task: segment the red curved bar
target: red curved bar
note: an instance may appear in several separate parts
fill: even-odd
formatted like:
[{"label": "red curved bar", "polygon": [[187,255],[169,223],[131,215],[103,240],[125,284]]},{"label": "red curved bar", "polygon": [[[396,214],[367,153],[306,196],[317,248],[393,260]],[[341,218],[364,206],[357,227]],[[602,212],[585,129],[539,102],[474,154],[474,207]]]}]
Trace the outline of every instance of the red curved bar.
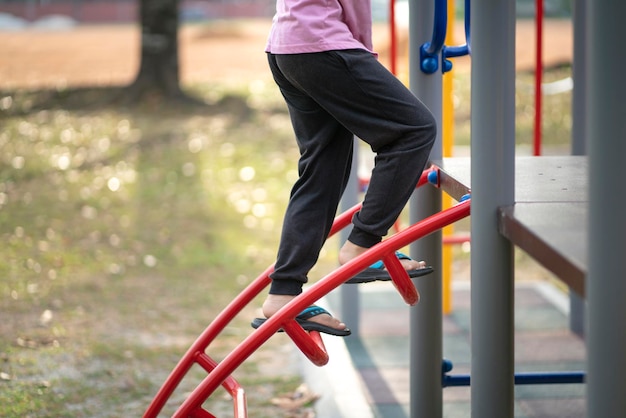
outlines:
[{"label": "red curved bar", "polygon": [[[200,407],[220,384],[234,397],[235,418],[243,418],[247,417],[244,391],[231,376],[235,369],[282,327],[304,354],[316,365],[320,366],[328,363],[328,355],[319,332],[306,332],[294,319],[297,314],[376,261],[382,260],[390,273],[393,282],[405,301],[412,306],[419,301],[419,294],[395,254],[396,250],[445,226],[469,215],[471,201],[467,201],[429,217],[417,223],[377,245],[364,254],[340,267],[319,281],[284,307],[244,340],[221,363],[216,363],[203,352],[234,317],[258,295],[271,281],[268,276],[273,270],[273,266],[269,267],[235,298],[202,333],[179,362],[157,394],[145,413],[144,418],[156,417],[180,382],[194,363],[198,363],[210,373],[183,403],[173,416],[181,418],[190,416],[205,417],[214,417]],[[360,208],[359,204],[337,217],[330,232],[329,237],[351,223],[352,217]],[[438,168],[432,167],[422,172],[417,188],[427,183],[428,174]]]},{"label": "red curved bar", "polygon": [[466,235],[462,236],[447,236],[442,238],[443,244],[446,245],[453,245],[467,243],[471,242],[471,239],[469,235]]},{"label": "red curved bar", "polygon": [[392,282],[404,300],[408,305],[412,306],[418,303],[420,297],[418,292],[403,266],[398,258],[395,254],[395,251],[383,257],[383,262],[392,279]]},{"label": "red curved bar", "polygon": [[217,418],[215,416],[203,409],[199,408],[199,409],[192,411],[189,416],[191,418]]},{"label": "red curved bar", "polygon": [[143,416],[145,418],[152,418],[157,417],[167,401],[192,366],[196,362],[197,354],[204,351],[208,346],[223,330],[234,317],[258,295],[270,282],[269,275],[273,270],[273,266],[270,266],[260,275],[245,289],[239,294],[235,298],[209,325],[192,345],[181,359],[159,390]]},{"label": "red curved bar", "polygon": [[319,332],[315,331],[306,332],[295,320],[290,320],[284,324],[283,328],[296,345],[311,362],[317,366],[323,366],[327,364],[329,360],[329,356],[324,345],[323,341]]},{"label": "red curved bar", "polygon": [[302,310],[323,297],[350,278],[370,265],[412,242],[438,230],[446,225],[459,220],[469,215],[471,199],[426,218],[401,232],[373,247],[369,251],[341,266],[319,281],[286,305],[249,336],[217,365],[213,372],[203,380],[181,406],[174,416],[176,418],[186,418],[189,413],[201,405],[234,370],[286,323],[287,320],[292,320]]},{"label": "red curved bar", "polygon": [[[350,224],[354,214],[359,211],[362,205],[360,202],[336,217],[330,231],[329,236],[330,237]],[[416,188],[422,187],[424,185],[428,183],[428,176],[430,172],[438,170],[435,166],[432,166],[427,169],[423,171],[417,183]]]}]

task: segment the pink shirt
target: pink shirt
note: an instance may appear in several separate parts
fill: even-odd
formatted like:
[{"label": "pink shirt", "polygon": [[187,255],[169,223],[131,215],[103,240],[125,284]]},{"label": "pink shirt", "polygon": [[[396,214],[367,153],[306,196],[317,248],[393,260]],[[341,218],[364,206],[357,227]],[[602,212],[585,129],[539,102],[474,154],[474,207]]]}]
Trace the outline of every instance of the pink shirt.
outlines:
[{"label": "pink shirt", "polygon": [[277,11],[273,19],[273,23],[266,48],[266,52],[277,54],[290,54],[319,52],[332,50],[363,49],[373,52],[372,43],[372,20],[370,0],[277,0]]}]

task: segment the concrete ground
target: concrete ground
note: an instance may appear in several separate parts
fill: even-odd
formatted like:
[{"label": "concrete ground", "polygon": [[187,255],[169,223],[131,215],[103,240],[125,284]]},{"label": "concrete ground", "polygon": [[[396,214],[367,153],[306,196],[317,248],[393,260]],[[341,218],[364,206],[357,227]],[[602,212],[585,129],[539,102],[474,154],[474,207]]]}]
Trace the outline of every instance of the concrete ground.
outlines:
[{"label": "concrete ground", "polygon": [[[307,383],[322,396],[317,405],[317,416],[327,418],[409,418],[409,309],[390,284],[370,284],[361,286],[361,335],[344,338],[324,337],[332,361],[322,369],[307,365],[303,359]],[[545,280],[517,283],[515,303],[515,372],[540,372],[585,371],[586,354],[584,341],[569,330],[568,309],[568,296]],[[518,385],[515,389],[515,418],[585,417],[585,384],[569,384],[545,385]],[[443,356],[454,364],[451,374],[470,374],[471,355],[470,350],[470,294],[469,281],[456,282],[452,293],[454,308],[452,313],[443,318]],[[470,387],[449,387],[443,389],[443,418],[469,417],[471,409]],[[331,294],[327,299],[330,308],[337,313],[338,295]]]}]

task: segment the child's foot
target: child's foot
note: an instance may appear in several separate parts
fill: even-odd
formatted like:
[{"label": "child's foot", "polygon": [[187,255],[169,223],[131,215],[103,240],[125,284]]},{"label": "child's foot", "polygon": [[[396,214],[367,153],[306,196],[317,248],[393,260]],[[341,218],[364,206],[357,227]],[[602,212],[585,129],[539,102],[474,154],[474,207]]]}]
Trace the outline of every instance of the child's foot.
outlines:
[{"label": "child's foot", "polygon": [[[276,313],[280,309],[296,297],[291,295],[277,295],[269,294],[262,306],[262,311],[265,317],[269,318]],[[341,331],[347,330],[346,324],[331,316],[329,314],[323,313],[324,314],[319,314],[307,319],[310,322],[315,322],[327,327],[329,327]]]}]

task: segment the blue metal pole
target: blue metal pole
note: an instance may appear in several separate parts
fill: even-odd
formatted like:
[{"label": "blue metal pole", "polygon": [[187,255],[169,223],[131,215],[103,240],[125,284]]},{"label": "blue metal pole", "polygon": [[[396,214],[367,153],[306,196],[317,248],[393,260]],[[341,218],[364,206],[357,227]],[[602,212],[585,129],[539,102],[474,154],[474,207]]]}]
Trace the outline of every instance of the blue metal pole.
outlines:
[{"label": "blue metal pole", "polygon": [[[515,385],[528,385],[551,384],[580,384],[585,382],[585,372],[570,372],[538,373],[519,373],[514,375],[514,381]],[[444,375],[442,383],[444,387],[450,387],[471,386],[471,376],[468,374],[460,374],[458,375]]]},{"label": "blue metal pole", "polygon": [[431,40],[422,44],[419,50],[420,52],[420,62],[419,64],[421,71],[427,74],[431,74],[437,71],[440,53],[444,45],[447,27],[447,0],[434,0],[434,12],[433,10],[434,19]]}]

